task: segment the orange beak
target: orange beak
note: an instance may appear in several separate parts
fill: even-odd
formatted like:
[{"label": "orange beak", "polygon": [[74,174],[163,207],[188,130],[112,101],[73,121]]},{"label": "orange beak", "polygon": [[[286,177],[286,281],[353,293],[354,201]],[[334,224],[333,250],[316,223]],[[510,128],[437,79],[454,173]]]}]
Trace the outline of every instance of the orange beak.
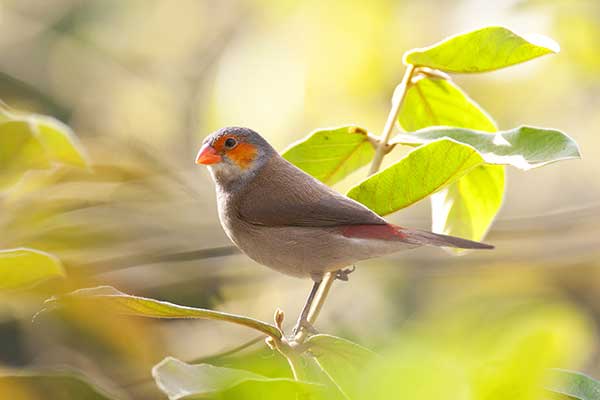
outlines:
[{"label": "orange beak", "polygon": [[202,164],[206,165],[218,163],[218,162],[222,161],[222,157],[218,154],[214,148],[208,144],[203,145],[198,154],[195,161],[196,164]]}]

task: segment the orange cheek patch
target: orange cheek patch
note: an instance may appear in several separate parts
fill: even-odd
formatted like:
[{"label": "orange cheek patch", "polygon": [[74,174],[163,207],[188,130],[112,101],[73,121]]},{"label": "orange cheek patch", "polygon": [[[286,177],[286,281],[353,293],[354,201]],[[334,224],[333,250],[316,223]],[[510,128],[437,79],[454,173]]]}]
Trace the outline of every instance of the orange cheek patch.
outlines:
[{"label": "orange cheek patch", "polygon": [[219,152],[223,151],[224,147],[224,144],[225,140],[234,136],[225,136],[218,138],[212,145],[213,148]]},{"label": "orange cheek patch", "polygon": [[239,167],[246,170],[255,159],[257,155],[257,150],[255,146],[251,144],[247,143],[241,143],[231,150],[227,151],[227,156],[236,163]]}]

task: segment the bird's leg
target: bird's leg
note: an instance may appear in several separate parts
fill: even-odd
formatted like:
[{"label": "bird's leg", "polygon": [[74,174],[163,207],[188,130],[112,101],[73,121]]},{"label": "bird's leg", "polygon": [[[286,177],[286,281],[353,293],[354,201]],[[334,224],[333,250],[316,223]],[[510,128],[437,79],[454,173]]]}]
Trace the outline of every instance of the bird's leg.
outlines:
[{"label": "bird's leg", "polygon": [[292,331],[292,337],[295,337],[303,328],[311,332],[316,332],[313,326],[309,323],[308,318],[313,302],[321,284],[322,280],[315,280],[312,288],[296,324]]},{"label": "bird's leg", "polygon": [[354,264],[351,268],[341,269],[337,271],[336,272],[335,278],[339,280],[346,281],[350,280],[349,279],[349,275],[354,272],[356,268]]}]

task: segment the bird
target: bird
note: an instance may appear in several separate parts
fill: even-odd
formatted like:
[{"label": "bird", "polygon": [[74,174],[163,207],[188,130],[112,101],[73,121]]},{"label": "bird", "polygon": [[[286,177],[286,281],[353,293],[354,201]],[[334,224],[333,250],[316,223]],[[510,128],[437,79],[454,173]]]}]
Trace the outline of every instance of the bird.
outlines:
[{"label": "bird", "polygon": [[491,245],[451,236],[391,224],[362,204],[336,191],[309,175],[286,160],[258,133],[246,127],[224,127],[212,133],[205,138],[195,160],[195,164],[207,166],[215,185],[219,220],[227,236],[247,256],[258,263],[288,275],[312,279],[313,285],[292,334],[297,334],[301,328],[314,329],[307,320],[313,301],[325,274],[331,272],[345,280],[352,270],[344,269],[358,262],[425,245],[469,249],[492,249]]}]

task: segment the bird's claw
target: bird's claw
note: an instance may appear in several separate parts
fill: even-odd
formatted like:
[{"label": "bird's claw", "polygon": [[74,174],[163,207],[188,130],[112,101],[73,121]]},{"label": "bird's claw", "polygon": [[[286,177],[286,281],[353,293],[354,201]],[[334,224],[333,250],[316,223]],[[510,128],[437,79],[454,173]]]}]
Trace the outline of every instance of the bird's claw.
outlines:
[{"label": "bird's claw", "polygon": [[345,282],[349,280],[349,275],[355,271],[356,267],[354,265],[350,268],[343,269],[336,271],[336,273],[335,278],[339,280],[345,281]]},{"label": "bird's claw", "polygon": [[292,338],[295,338],[303,329],[307,331],[308,333],[313,334],[317,334],[318,332],[311,323],[305,320],[303,320],[298,322],[292,331]]}]

